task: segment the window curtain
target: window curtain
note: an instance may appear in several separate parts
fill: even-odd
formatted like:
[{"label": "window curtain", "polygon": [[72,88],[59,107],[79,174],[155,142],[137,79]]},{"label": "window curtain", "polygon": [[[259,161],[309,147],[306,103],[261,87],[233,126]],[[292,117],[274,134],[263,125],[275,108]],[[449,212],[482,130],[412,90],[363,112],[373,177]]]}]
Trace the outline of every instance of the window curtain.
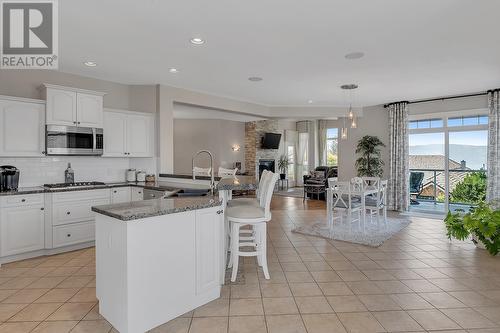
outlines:
[{"label": "window curtain", "polygon": [[301,186],[303,185],[303,177],[308,171],[308,155],[309,137],[309,133],[305,132],[306,133],[299,133],[298,147],[298,150],[297,165],[298,163],[296,179],[298,185]]},{"label": "window curtain", "polygon": [[318,147],[319,161],[319,165],[322,166],[327,165],[327,131],[328,121],[326,120],[319,120],[318,123]]},{"label": "window curtain", "polygon": [[500,91],[499,89],[488,92],[489,121],[487,165],[487,201],[491,201],[500,199],[500,105],[499,101]]},{"label": "window curtain", "polygon": [[[290,163],[289,167],[288,172],[293,171],[293,175],[288,174],[290,183],[291,181],[290,187],[295,186],[296,182],[296,176],[295,172],[297,169],[297,160],[298,138],[298,132],[294,130],[285,130],[285,150],[284,154],[287,155],[288,159]],[[293,151],[291,155],[289,154],[288,147],[293,147]]]},{"label": "window curtain", "polygon": [[389,114],[389,133],[390,155],[390,173],[388,185],[388,208],[397,211],[407,211],[409,207],[409,145],[408,122],[408,102],[393,103],[388,106]]}]

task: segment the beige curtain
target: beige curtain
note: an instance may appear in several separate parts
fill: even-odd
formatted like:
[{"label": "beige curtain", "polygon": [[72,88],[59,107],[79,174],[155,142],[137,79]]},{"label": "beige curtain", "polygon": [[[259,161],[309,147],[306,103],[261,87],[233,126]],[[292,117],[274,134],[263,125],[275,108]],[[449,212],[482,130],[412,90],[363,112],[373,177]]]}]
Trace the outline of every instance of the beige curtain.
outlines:
[{"label": "beige curtain", "polygon": [[397,211],[407,211],[409,207],[409,145],[408,122],[408,102],[399,102],[388,105],[389,113],[389,133],[390,155],[390,173],[388,185],[388,205],[389,209]]},{"label": "beige curtain", "polygon": [[500,200],[500,97],[500,90],[488,91],[489,122],[489,135],[488,144],[487,167],[487,201],[491,201]]},{"label": "beige curtain", "polygon": [[326,120],[319,120],[318,123],[318,143],[319,165],[323,166],[327,164],[327,131],[328,121]]}]

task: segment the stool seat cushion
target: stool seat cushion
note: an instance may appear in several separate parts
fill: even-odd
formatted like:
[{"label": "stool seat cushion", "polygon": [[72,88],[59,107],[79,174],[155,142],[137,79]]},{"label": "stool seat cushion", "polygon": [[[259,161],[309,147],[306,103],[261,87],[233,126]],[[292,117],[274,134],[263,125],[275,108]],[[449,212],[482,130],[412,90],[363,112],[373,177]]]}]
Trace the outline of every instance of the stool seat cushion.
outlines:
[{"label": "stool seat cushion", "polygon": [[239,199],[235,199],[228,201],[227,206],[228,207],[232,207],[244,205],[257,206],[255,207],[260,206],[259,203],[256,198],[237,198]]},{"label": "stool seat cushion", "polygon": [[259,206],[245,205],[239,205],[237,206],[228,206],[226,209],[226,213],[228,218],[235,218],[244,219],[265,218],[265,209]]}]

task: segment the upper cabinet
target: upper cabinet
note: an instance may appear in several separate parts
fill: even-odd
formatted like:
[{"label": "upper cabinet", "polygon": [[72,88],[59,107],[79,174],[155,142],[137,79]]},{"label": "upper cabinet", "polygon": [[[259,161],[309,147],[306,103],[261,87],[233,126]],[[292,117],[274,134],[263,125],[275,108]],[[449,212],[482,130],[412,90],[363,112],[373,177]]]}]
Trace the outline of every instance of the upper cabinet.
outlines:
[{"label": "upper cabinet", "polygon": [[74,126],[103,128],[103,93],[66,87],[44,84],[46,102],[46,124],[57,125]]},{"label": "upper cabinet", "polygon": [[45,140],[45,104],[40,100],[32,100],[19,98],[0,96],[0,156],[40,157],[44,154]]},{"label": "upper cabinet", "polygon": [[146,113],[111,110],[106,110],[104,113],[104,157],[153,157],[154,126],[153,115]]}]

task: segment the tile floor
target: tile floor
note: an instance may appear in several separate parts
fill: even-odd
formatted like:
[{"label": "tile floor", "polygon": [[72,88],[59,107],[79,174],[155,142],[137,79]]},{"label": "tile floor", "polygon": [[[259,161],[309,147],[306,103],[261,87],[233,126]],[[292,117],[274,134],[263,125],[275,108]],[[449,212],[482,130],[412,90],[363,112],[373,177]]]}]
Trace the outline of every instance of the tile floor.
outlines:
[{"label": "tile floor", "polygon": [[[270,280],[265,280],[252,258],[246,258],[237,283],[224,286],[222,297],[151,331],[155,333],[260,333],[413,332],[440,331],[451,333],[463,332],[490,333],[500,332],[500,257],[495,258],[467,243],[447,241],[441,221],[421,218],[412,218],[412,224],[378,248],[373,248],[290,233],[295,223],[313,223],[325,218],[324,203],[311,201],[303,204],[300,198],[275,198],[273,202],[273,218],[268,227]],[[92,248],[59,255],[34,259],[3,265],[0,269],[0,332],[97,333],[114,331],[111,325],[99,316],[95,290],[95,252]]]}]

